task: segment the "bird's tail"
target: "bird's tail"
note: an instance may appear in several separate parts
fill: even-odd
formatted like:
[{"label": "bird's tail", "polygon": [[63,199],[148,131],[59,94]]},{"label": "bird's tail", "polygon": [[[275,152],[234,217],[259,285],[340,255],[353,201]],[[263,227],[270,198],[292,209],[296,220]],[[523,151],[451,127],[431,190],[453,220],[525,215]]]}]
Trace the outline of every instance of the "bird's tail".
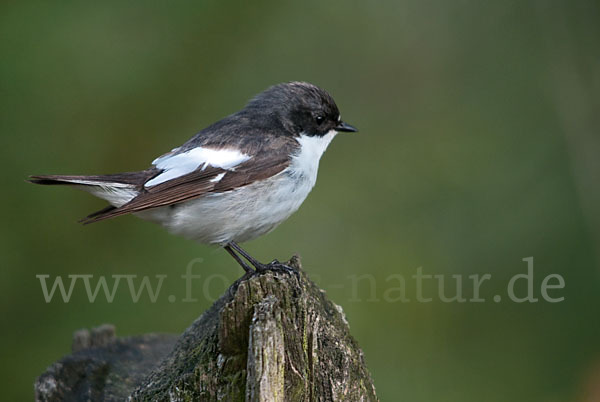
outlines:
[{"label": "bird's tail", "polygon": [[90,186],[111,184],[137,186],[143,184],[148,178],[153,176],[152,172],[147,170],[146,171],[119,173],[120,174],[97,175],[34,175],[29,177],[29,181],[35,184],[48,185],[92,185]]},{"label": "bird's tail", "polygon": [[48,185],[70,185],[86,191],[109,202],[111,205],[84,218],[83,222],[108,212],[129,202],[138,195],[144,183],[159,172],[152,170],[122,173],[117,174],[101,175],[38,175],[30,176],[28,181],[35,184]]}]

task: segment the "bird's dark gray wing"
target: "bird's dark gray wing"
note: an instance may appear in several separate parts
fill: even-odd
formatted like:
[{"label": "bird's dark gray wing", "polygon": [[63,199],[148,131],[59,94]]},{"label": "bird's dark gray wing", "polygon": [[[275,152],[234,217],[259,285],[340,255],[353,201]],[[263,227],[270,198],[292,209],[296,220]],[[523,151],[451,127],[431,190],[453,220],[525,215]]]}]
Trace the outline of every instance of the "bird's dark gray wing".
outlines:
[{"label": "bird's dark gray wing", "polygon": [[262,152],[237,166],[231,170],[208,166],[204,168],[201,167],[192,172],[147,188],[141,187],[140,194],[127,203],[120,207],[93,214],[83,219],[82,223],[87,224],[127,214],[158,207],[176,204],[212,193],[218,193],[232,190],[273,176],[279,173],[289,166],[290,160],[290,153],[293,152],[295,142],[283,141],[278,149],[273,148],[271,143],[269,147],[269,152]]}]

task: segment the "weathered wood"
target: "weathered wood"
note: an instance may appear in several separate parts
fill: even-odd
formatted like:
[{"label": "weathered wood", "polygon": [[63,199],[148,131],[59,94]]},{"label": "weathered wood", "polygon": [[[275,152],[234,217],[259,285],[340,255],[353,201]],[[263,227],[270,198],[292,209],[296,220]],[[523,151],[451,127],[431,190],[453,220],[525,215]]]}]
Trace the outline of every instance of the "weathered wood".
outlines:
[{"label": "weathered wood", "polygon": [[153,368],[161,360],[171,351],[177,339],[176,335],[150,334],[136,337],[116,338],[114,326],[104,325],[91,331],[83,330],[75,332],[73,339],[72,354],[51,365],[35,382],[35,401],[57,402],[62,401],[123,401]]},{"label": "weathered wood", "polygon": [[[242,278],[234,283],[218,301],[189,327],[179,338],[172,350],[151,373],[135,384],[137,388],[129,395],[132,401],[315,401],[377,401],[373,383],[367,370],[361,350],[349,332],[349,328],[341,308],[327,299],[324,293],[309,280],[301,269],[297,258],[293,258],[288,264],[298,269],[298,275],[284,272],[268,272]],[[103,398],[113,397],[104,393]]]}]

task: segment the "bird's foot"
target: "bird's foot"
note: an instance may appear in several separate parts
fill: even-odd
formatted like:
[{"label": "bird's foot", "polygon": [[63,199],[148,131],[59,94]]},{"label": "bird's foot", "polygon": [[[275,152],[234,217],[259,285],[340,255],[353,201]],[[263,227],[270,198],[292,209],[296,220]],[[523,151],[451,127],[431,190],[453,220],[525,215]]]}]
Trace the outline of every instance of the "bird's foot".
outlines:
[{"label": "bird's foot", "polygon": [[[230,242],[223,247],[240,265],[245,271],[247,275],[252,275],[258,273],[263,273],[270,271],[284,272],[288,274],[294,274],[299,281],[300,277],[298,270],[278,261],[276,259],[267,264],[261,263],[250,255],[235,242]],[[249,265],[240,257],[240,255],[248,261]],[[251,264],[255,269],[254,271],[250,266]]]},{"label": "bird's foot", "polygon": [[294,268],[282,263],[275,259],[267,264],[261,264],[258,266],[256,266],[256,272],[262,273],[267,271],[284,272],[290,274],[294,274],[299,280],[299,274],[298,270],[294,269]]}]

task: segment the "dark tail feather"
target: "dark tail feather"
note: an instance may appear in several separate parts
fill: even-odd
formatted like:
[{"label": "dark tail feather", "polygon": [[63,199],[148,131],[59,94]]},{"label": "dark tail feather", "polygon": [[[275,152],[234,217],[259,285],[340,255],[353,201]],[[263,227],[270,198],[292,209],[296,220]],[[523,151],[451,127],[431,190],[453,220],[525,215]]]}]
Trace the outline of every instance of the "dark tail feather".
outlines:
[{"label": "dark tail feather", "polygon": [[[71,185],[96,187],[104,184],[117,183],[130,185],[136,188],[142,187],[145,182],[160,173],[160,170],[152,168],[144,171],[104,175],[91,175],[87,176],[81,175],[38,175],[30,176],[28,181],[35,184],[46,185]],[[118,208],[114,206],[110,205],[100,210],[95,212],[80,220],[81,223],[88,224],[116,216],[121,214],[114,214]]]},{"label": "dark tail feather", "polygon": [[81,184],[82,181],[101,184],[102,183],[117,183],[128,184],[136,186],[141,186],[147,181],[158,174],[160,170],[153,168],[142,171],[102,175],[36,175],[30,176],[28,181],[32,183],[44,185],[56,185],[77,184]]},{"label": "dark tail feather", "polygon": [[[90,183],[89,185],[93,185],[94,182],[100,184],[109,180],[98,180],[103,176],[78,176],[56,175],[47,175],[39,176],[35,176],[30,176],[28,181],[35,184],[46,185],[82,185],[80,181],[86,181]],[[117,208],[114,206],[110,205],[87,216],[78,222],[85,224],[93,222],[93,219]]]},{"label": "dark tail feather", "polygon": [[46,185],[61,185],[74,184],[71,180],[83,179],[87,176],[73,176],[51,175],[36,175],[29,177],[28,181],[35,184]]},{"label": "dark tail feather", "polygon": [[117,207],[110,205],[100,210],[90,214],[84,218],[83,218],[77,222],[81,223],[85,225],[96,222],[100,220],[102,220],[102,216],[109,213],[114,210],[118,208]]}]

